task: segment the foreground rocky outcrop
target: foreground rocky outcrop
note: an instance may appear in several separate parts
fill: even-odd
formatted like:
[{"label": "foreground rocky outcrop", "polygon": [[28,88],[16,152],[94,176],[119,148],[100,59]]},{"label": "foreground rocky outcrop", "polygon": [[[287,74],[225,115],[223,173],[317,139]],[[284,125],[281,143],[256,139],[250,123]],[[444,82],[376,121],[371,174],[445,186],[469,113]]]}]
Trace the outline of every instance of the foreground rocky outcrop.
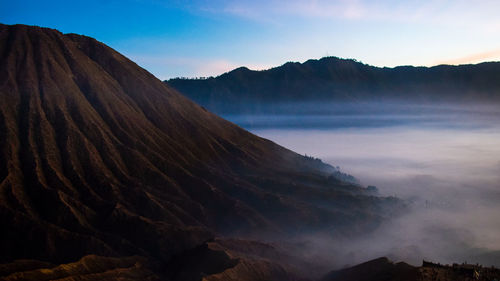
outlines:
[{"label": "foreground rocky outcrop", "polygon": [[149,262],[145,258],[137,257],[122,257],[118,258],[89,255],[75,262],[66,264],[57,265],[53,265],[32,260],[18,260],[0,266],[0,278],[5,281],[22,280],[28,281],[53,280],[67,281],[72,280],[145,280],[152,281],[161,279],[144,266]]},{"label": "foreground rocky outcrop", "polygon": [[412,266],[403,262],[394,263],[384,257],[382,257],[356,266],[332,272],[325,276],[323,281],[349,281],[353,280],[362,281],[403,281],[436,281],[440,280],[443,281],[496,280],[500,279],[500,269],[484,267],[479,265],[463,264],[443,265],[436,263],[423,261],[422,266],[418,267]]}]

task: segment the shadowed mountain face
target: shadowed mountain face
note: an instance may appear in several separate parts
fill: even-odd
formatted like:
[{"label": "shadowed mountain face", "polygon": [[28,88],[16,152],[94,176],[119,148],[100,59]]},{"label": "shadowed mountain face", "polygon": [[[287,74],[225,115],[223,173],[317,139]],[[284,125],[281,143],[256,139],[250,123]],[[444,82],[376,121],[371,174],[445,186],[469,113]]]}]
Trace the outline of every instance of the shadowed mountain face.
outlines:
[{"label": "shadowed mountain face", "polygon": [[353,267],[331,272],[324,277],[323,281],[348,281],[352,280],[361,281],[398,281],[402,280],[409,281],[414,281],[423,280],[418,268],[409,265],[403,262],[397,263],[395,264],[388,260],[387,258],[383,257],[360,264]]},{"label": "shadowed mountain face", "polygon": [[[130,267],[127,275],[150,276],[150,271],[133,265],[147,263],[140,256],[146,258],[155,271],[174,280],[187,280],[178,269],[191,266],[189,260],[198,261],[198,271],[212,274],[231,267],[233,276],[250,269],[252,264],[263,264],[262,272],[285,272],[255,258],[250,262],[239,258],[248,250],[230,253],[229,248],[238,248],[248,242],[231,243],[230,247],[217,242],[205,243],[220,235],[256,239],[283,239],[306,233],[354,234],[374,228],[386,217],[402,206],[395,198],[375,198],[363,188],[329,177],[336,170],[320,161],[304,157],[250,133],[198,106],[114,50],[91,38],[38,27],[0,25],[0,226],[0,260],[24,271],[43,267],[35,262],[12,262],[16,259],[29,259],[58,264],[75,262],[86,255],[131,257],[122,261],[109,261],[109,268],[88,269],[90,274]],[[173,256],[184,264],[172,266]],[[218,276],[210,280],[231,280]],[[94,261],[94,256],[79,261]],[[202,262],[209,259],[215,264]]]},{"label": "shadowed mountain face", "polygon": [[477,265],[465,264],[442,265],[424,261],[420,267],[415,267],[402,262],[394,263],[383,257],[373,260],[348,268],[331,272],[324,277],[322,281],[350,281],[354,280],[359,281],[398,281],[402,280],[409,281],[455,281],[478,280],[484,281],[500,279],[500,270],[492,267],[490,268]]},{"label": "shadowed mountain face", "polygon": [[[381,68],[363,64],[354,60],[348,60],[331,57],[327,57],[319,60],[309,60],[302,64],[290,62],[278,67],[263,71],[254,71],[242,67],[214,78],[202,79],[170,79],[168,83],[202,105],[218,113],[249,112],[267,111],[264,105],[284,103],[305,102],[376,102],[381,101],[404,102],[451,102],[455,103],[500,101],[500,62],[495,62],[456,66],[442,65],[428,68],[424,67],[403,66],[392,68]],[[232,107],[225,106],[221,101],[233,103]]]}]

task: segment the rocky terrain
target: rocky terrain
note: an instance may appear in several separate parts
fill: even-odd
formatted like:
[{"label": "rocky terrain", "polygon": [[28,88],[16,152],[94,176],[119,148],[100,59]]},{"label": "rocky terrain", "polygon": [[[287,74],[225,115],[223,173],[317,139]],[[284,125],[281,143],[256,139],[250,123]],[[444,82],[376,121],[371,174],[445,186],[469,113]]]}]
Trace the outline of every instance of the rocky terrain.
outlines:
[{"label": "rocky terrain", "polygon": [[479,265],[463,264],[443,265],[436,263],[423,261],[422,266],[418,267],[412,266],[402,262],[394,263],[386,258],[379,258],[356,266],[332,272],[324,277],[323,281],[346,281],[350,280],[365,281],[388,281],[392,280],[421,281],[448,281],[497,280],[500,278],[500,270],[494,267],[488,268]]}]

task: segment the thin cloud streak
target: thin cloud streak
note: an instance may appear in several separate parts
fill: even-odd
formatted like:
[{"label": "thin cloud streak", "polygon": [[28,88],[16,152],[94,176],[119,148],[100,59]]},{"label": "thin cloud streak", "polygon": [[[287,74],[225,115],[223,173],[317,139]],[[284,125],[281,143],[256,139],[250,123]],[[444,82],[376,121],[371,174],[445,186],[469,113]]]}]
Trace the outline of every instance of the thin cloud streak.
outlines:
[{"label": "thin cloud streak", "polygon": [[446,60],[438,62],[437,64],[446,64],[455,65],[466,64],[482,62],[487,61],[499,61],[500,59],[500,48],[493,50],[469,55],[462,57],[454,59]]},{"label": "thin cloud streak", "polygon": [[308,1],[300,0],[281,1],[277,0],[259,1],[220,1],[218,6],[206,6],[202,4],[198,8],[208,12],[229,14],[251,20],[264,22],[275,21],[281,17],[298,17],[321,20],[328,19],[396,22],[411,23],[434,24],[441,25],[467,27],[480,27],[487,31],[499,30],[494,28],[499,26],[500,20],[495,13],[500,9],[500,2],[487,0],[480,3],[468,1],[433,0],[425,1],[379,1],[355,0],[337,0],[333,1],[317,0]]}]

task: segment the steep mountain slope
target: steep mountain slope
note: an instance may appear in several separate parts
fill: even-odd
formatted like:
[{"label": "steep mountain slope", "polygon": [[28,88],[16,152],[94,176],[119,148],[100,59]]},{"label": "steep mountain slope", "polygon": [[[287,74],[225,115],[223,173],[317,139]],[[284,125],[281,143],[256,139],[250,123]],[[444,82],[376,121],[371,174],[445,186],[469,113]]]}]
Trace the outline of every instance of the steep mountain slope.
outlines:
[{"label": "steep mountain slope", "polygon": [[[324,101],[336,102],[385,101],[438,102],[483,102],[500,101],[500,62],[492,62],[473,65],[422,67],[403,66],[392,68],[381,68],[368,65],[352,60],[348,60],[331,57],[326,57],[319,60],[309,60],[303,63],[287,63],[282,66],[263,71],[254,71],[242,67],[214,78],[202,79],[168,79],[169,84],[202,105],[218,113],[249,111],[259,110],[255,105],[297,102],[311,102]],[[233,107],[222,106],[222,102],[232,101]]]},{"label": "steep mountain slope", "polygon": [[[192,102],[120,54],[92,38],[39,27],[0,25],[0,227],[0,262],[9,263],[10,268],[25,264],[15,259],[29,259],[58,264],[75,262],[88,255],[130,257],[122,262],[110,262],[108,268],[88,269],[88,275],[129,266],[140,255],[151,270],[175,280],[189,280],[178,276],[178,268],[195,267],[190,261],[198,261],[200,274],[215,273],[235,265],[222,246],[207,246],[207,242],[219,236],[261,239],[285,238],[319,231],[335,234],[347,232],[351,235],[374,228],[385,218],[401,208],[401,202],[393,198],[374,197],[363,188],[328,177],[336,170],[320,161],[304,157],[250,133],[218,117]],[[149,274],[149,269],[127,271],[131,274]],[[42,268],[39,262],[30,262],[30,271]],[[171,264],[181,256],[187,256],[184,264]],[[273,275],[280,266],[269,266],[267,273]],[[215,262],[202,266],[207,259]],[[6,274],[13,274],[12,270],[5,270]]]}]

